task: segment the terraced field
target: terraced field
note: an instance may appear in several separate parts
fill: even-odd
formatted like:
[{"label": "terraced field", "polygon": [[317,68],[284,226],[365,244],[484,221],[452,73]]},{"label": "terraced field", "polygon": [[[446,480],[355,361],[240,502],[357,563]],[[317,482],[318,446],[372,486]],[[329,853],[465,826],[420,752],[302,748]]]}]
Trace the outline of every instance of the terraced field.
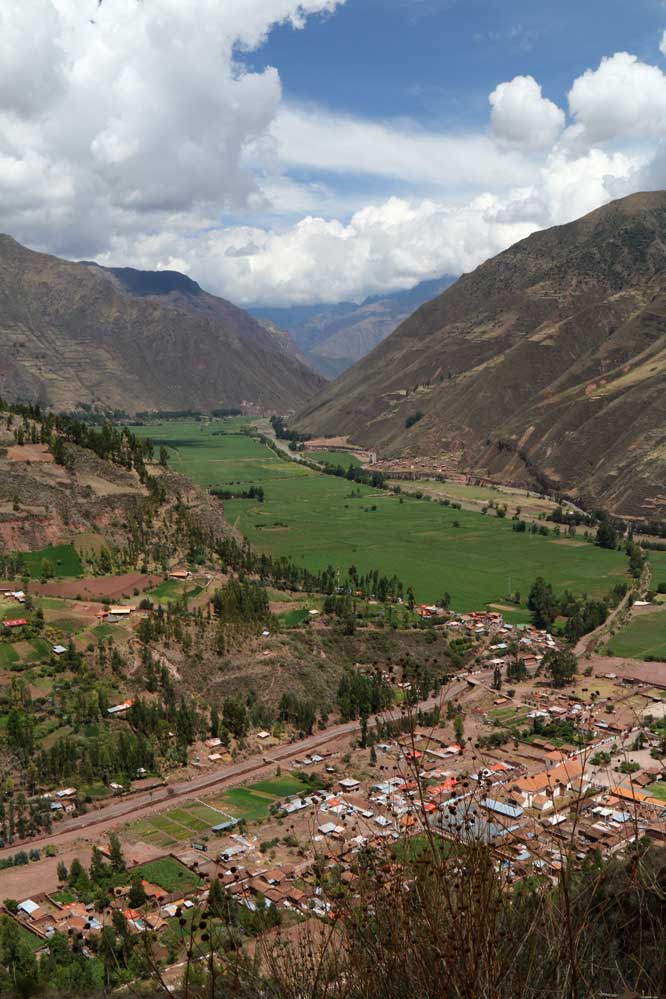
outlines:
[{"label": "terraced field", "polygon": [[229,813],[197,801],[139,821],[130,826],[129,833],[131,838],[140,840],[166,849],[210,832],[211,828],[231,818]]}]

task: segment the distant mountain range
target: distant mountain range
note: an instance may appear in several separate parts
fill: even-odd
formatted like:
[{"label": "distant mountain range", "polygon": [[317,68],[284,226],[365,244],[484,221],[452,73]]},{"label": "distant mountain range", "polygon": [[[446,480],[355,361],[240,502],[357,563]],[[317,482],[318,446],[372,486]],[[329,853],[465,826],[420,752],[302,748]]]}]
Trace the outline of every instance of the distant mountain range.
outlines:
[{"label": "distant mountain range", "polygon": [[268,331],[248,313],[208,293],[185,275],[170,271],[146,272],[125,268],[104,268],[92,263],[75,263],[26,249],[9,236],[0,236],[0,395],[8,399],[40,401],[58,409],[71,409],[81,402],[125,411],[199,409],[251,404],[264,410],[290,411],[304,404],[325,382],[298,358],[293,344],[286,335]]},{"label": "distant mountain range", "polygon": [[288,331],[304,359],[317,371],[328,378],[335,377],[361,359],[395,330],[397,326],[419,306],[437,295],[454,282],[454,277],[445,276],[438,279],[423,281],[411,289],[367,298],[360,304],[345,302],[327,306],[310,305],[287,308],[250,308],[251,314],[270,328]]},{"label": "distant mountain range", "polygon": [[376,446],[385,455],[457,455],[460,470],[527,485],[543,482],[621,513],[645,517],[666,516],[666,192],[653,192],[616,201],[572,223],[535,234],[488,261],[421,308],[366,357],[331,384],[302,411],[295,425],[316,434],[347,434],[360,443]]}]

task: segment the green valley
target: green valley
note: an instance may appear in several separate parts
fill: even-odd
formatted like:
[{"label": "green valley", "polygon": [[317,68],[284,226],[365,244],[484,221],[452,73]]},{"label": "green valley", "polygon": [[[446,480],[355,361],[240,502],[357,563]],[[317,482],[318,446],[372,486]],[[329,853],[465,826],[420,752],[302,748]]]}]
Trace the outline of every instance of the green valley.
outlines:
[{"label": "green valley", "polygon": [[[290,556],[299,564],[316,570],[331,565],[345,573],[354,564],[361,572],[376,569],[391,576],[395,572],[407,585],[412,584],[418,599],[433,601],[450,592],[455,610],[472,610],[485,604],[502,603],[509,592],[522,594],[523,603],[534,580],[539,574],[550,580],[557,591],[570,590],[599,597],[627,578],[627,560],[623,553],[601,549],[584,540],[538,534],[513,532],[510,520],[392,493],[321,473],[277,456],[266,444],[249,435],[250,421],[234,418],[216,421],[180,420],[134,428],[136,432],[170,448],[170,466],[203,486],[240,491],[253,485],[264,487],[265,500],[225,500],[225,513],[230,523],[242,532],[257,550],[276,556]],[[527,619],[527,610],[515,608],[515,619]]]}]

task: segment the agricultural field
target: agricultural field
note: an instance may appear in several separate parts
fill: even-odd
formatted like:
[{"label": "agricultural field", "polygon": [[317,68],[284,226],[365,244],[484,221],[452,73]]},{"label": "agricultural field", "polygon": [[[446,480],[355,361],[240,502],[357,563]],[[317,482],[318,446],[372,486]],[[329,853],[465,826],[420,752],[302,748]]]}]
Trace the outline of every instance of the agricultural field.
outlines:
[{"label": "agricultural field", "polygon": [[194,890],[202,883],[200,877],[192,872],[175,858],[171,857],[167,857],[145,863],[136,869],[143,879],[162,888],[169,893],[180,892],[184,893]]},{"label": "agricultural field", "polygon": [[40,550],[24,554],[23,557],[29,573],[33,578],[39,578],[42,573],[42,565],[44,561],[50,562],[56,577],[67,578],[80,578],[83,574],[83,569],[80,557],[74,544],[62,544],[57,546],[49,546]]},{"label": "agricultural field", "polygon": [[160,847],[169,848],[210,832],[212,827],[233,817],[229,813],[201,802],[197,801],[141,820],[130,826],[128,832],[131,839],[138,840]]},{"label": "agricultural field", "polygon": [[408,492],[420,491],[436,499],[446,498],[461,503],[464,508],[478,511],[492,502],[499,506],[507,505],[509,518],[519,507],[521,518],[529,520],[538,519],[541,515],[550,513],[558,507],[554,501],[523,489],[499,486],[470,485],[456,482],[429,480],[404,481],[392,480],[392,484],[399,485]]},{"label": "agricultural field", "polygon": [[639,659],[653,658],[666,660],[666,608],[637,614],[631,618],[628,624],[612,637],[608,644],[609,651],[616,656]]},{"label": "agricultural field", "polygon": [[304,792],[309,788],[297,775],[284,774],[278,777],[253,784],[243,787],[231,789],[212,802],[216,806],[229,812],[235,817],[249,822],[260,821],[268,817],[271,806],[281,799]]},{"label": "agricultural field", "polygon": [[336,451],[309,451],[305,450],[302,455],[308,459],[320,463],[330,465],[335,467],[340,466],[346,469],[350,466],[360,467],[362,463],[357,456],[351,453]]},{"label": "agricultural field", "polygon": [[[433,601],[449,591],[455,611],[473,610],[490,603],[503,603],[507,593],[519,591],[524,602],[535,577],[542,575],[560,592],[566,589],[599,597],[627,578],[627,560],[623,553],[605,550],[580,540],[514,533],[509,519],[502,520],[470,510],[456,510],[416,498],[401,497],[316,472],[280,458],[259,441],[241,433],[242,419],[204,423],[191,420],[174,421],[135,428],[137,432],[169,447],[171,466],[205,487],[244,488],[260,484],[265,490],[265,501],[233,500],[224,502],[227,517],[257,549],[278,556],[291,555],[296,562],[317,570],[332,565],[344,572],[354,563],[360,572],[375,569],[413,585],[417,599]],[[529,619],[526,607],[513,610],[511,620],[517,623]]]}]

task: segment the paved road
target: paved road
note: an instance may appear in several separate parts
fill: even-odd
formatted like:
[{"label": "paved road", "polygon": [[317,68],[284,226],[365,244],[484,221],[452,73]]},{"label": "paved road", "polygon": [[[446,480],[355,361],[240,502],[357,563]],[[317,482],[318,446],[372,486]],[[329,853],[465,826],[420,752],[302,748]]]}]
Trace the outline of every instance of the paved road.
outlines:
[{"label": "paved road", "polygon": [[[266,771],[271,773],[276,764],[309,754],[347,736],[357,733],[360,728],[358,721],[351,721],[333,727],[295,742],[277,747],[268,753],[256,755],[218,770],[147,792],[117,799],[100,810],[60,822],[52,833],[33,838],[26,845],[31,848],[47,842],[62,848],[93,831],[98,841],[104,833],[128,821],[134,821],[160,810],[161,806],[170,806],[182,800],[225,789],[243,782],[250,776],[257,776]],[[420,703],[417,707],[427,710],[449,700],[454,700],[470,687],[464,679],[454,679],[441,694]],[[475,680],[488,684],[492,678],[492,670],[475,673]],[[0,857],[12,854],[23,847],[15,844],[0,851]],[[401,709],[395,709],[384,716],[396,720],[401,714]]]}]

